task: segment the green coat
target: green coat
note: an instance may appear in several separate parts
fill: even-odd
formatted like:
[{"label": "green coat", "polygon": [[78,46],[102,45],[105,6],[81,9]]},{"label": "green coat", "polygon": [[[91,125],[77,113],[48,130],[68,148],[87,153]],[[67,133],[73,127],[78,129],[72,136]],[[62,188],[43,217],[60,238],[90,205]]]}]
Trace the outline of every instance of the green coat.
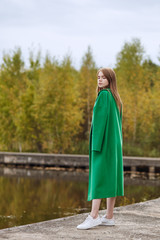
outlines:
[{"label": "green coat", "polygon": [[[89,144],[89,173],[88,196],[88,201],[93,199],[104,198],[108,198],[118,196],[124,196],[124,190],[123,167],[123,157],[122,146],[123,142],[122,131],[122,112],[120,116],[120,114],[115,100],[109,87],[108,89],[103,89],[98,93],[93,109],[92,122],[90,131]],[[121,107],[122,110],[122,104]]]}]

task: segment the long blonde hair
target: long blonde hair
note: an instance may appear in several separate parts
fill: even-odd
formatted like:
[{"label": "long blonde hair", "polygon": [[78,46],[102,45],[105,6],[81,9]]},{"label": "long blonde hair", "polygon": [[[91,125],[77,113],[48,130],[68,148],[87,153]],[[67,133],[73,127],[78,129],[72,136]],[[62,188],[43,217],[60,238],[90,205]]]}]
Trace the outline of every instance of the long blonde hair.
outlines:
[{"label": "long blonde hair", "polygon": [[97,87],[96,89],[97,95],[100,90],[110,88],[111,91],[118,107],[120,113],[121,113],[121,109],[122,101],[118,92],[117,88],[117,84],[116,75],[113,69],[109,68],[100,68],[97,72],[97,76],[98,78],[98,73],[101,71],[105,77],[106,77],[109,83],[107,83],[109,84],[105,87],[100,88],[97,84]]}]

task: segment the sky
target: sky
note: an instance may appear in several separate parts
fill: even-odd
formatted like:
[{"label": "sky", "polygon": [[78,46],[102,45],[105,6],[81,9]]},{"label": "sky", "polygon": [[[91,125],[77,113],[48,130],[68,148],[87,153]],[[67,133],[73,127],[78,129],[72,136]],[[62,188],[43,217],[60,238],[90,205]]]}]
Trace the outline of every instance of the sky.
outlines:
[{"label": "sky", "polygon": [[82,62],[82,58],[90,45],[97,67],[115,67],[117,53],[120,52],[125,42],[131,42],[133,38],[139,38],[146,52],[146,57],[150,57],[152,61],[159,64],[157,56],[160,55],[160,0],[136,0],[132,1],[126,0],[42,0],[29,0],[25,1],[19,0],[0,0],[0,65],[2,61],[3,54],[12,52],[16,47],[20,47],[22,51],[22,56],[27,66],[29,56],[29,51],[33,51],[36,54],[40,49],[43,61],[47,51],[51,57],[55,57],[61,61],[65,55],[70,55],[74,66],[78,69]]}]

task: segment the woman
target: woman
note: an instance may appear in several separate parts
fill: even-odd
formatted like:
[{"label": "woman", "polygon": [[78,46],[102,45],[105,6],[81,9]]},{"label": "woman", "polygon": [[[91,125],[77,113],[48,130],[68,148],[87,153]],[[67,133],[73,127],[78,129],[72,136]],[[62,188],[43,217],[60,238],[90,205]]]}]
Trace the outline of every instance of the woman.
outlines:
[{"label": "woman", "polygon": [[[97,77],[98,77],[97,82],[97,97],[94,105],[92,118],[92,122],[90,131],[89,146],[89,174],[88,197],[88,201],[92,201],[92,207],[91,212],[83,223],[77,226],[77,229],[88,229],[95,226],[100,225],[115,225],[115,223],[113,215],[113,211],[116,199],[116,196],[124,196],[123,162],[122,143],[123,145],[122,128],[122,102],[119,94],[117,88],[117,82],[115,72],[110,68],[102,68],[98,70]],[[102,198],[106,198],[107,210],[106,214],[100,218],[98,213],[101,201]]]}]

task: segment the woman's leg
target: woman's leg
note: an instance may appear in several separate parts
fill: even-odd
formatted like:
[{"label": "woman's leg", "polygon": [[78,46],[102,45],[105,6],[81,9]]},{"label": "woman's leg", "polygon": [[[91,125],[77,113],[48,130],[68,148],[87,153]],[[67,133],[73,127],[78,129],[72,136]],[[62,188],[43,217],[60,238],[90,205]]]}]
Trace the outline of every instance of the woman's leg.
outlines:
[{"label": "woman's leg", "polygon": [[106,198],[107,208],[107,216],[105,216],[109,219],[111,219],[113,216],[113,211],[116,199],[116,197],[112,197],[110,198]]},{"label": "woman's leg", "polygon": [[98,216],[99,209],[101,201],[101,199],[93,199],[92,202],[92,207],[90,215],[94,218],[97,218]]}]

